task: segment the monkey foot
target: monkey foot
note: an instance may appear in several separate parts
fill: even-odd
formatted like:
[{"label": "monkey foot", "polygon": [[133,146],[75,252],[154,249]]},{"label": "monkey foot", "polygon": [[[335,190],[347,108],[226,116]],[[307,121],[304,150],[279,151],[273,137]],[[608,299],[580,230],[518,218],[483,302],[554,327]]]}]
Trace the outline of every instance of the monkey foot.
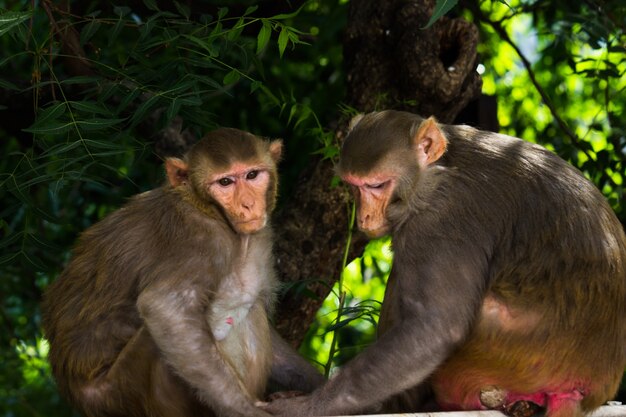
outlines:
[{"label": "monkey foot", "polygon": [[532,402],[524,400],[521,400],[504,407],[503,413],[511,417],[531,417],[536,415],[540,412],[544,410],[544,408]]},{"label": "monkey foot", "polygon": [[479,397],[481,405],[487,408],[501,411],[508,416],[513,417],[532,417],[543,411],[547,411],[548,413],[572,409],[577,409],[583,397],[581,390],[575,390],[564,392],[539,392],[527,395],[519,395],[514,394],[495,386],[489,386],[481,389]]},{"label": "monkey foot", "polygon": [[482,405],[490,409],[499,410],[511,417],[531,417],[544,409],[537,404],[528,400],[521,400],[507,403],[507,398],[508,394],[506,391],[494,386],[488,386],[490,387],[483,388],[480,393],[480,401]]}]

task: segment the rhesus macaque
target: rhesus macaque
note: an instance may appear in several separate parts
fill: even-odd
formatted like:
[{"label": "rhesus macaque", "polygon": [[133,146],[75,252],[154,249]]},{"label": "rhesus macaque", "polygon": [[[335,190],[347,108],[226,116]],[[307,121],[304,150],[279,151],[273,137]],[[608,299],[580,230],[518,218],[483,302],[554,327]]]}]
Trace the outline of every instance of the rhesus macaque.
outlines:
[{"label": "rhesus macaque", "polygon": [[599,191],[577,170],[542,147],[514,138],[461,126],[442,125],[406,112],[386,111],[368,114],[355,122],[342,147],[338,173],[353,190],[358,205],[357,226],[372,238],[391,233],[395,258],[380,317],[378,341],[341,369],[336,376],[310,395],[271,403],[266,409],[272,413],[292,416],[315,415],[346,415],[379,408],[406,412],[420,410],[420,393],[429,385],[440,410],[498,409],[510,413],[518,403],[542,407],[548,417],[580,417],[615,396],[626,365],[626,239],[623,228]]},{"label": "rhesus macaque", "polygon": [[324,377],[287,345],[269,325],[268,316],[272,309],[275,282],[272,253],[272,233],[268,221],[275,202],[277,187],[276,165],[282,150],[282,141],[269,142],[237,129],[222,128],[210,133],[192,148],[183,159],[171,158],[165,161],[168,185],[136,196],[126,205],[83,233],[67,268],[45,293],[42,309],[44,331],[50,343],[49,361],[61,392],[86,416],[268,416],[254,404],[262,398],[269,378],[286,389],[309,391],[323,382]]}]

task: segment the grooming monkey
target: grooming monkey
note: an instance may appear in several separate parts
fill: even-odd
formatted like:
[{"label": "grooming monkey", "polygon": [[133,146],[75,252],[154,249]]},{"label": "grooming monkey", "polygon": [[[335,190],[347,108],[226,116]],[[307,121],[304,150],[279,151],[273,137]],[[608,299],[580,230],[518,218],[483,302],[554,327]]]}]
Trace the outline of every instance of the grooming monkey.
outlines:
[{"label": "grooming monkey", "polygon": [[515,138],[462,126],[445,125],[406,112],[382,111],[355,118],[341,149],[338,173],[352,189],[358,206],[357,226],[372,238],[390,233],[393,239],[394,259],[379,320],[378,341],[343,367],[336,376],[310,395],[272,402],[266,409],[272,413],[287,416],[348,415],[384,407],[385,411],[422,411],[425,388],[432,390],[438,409],[451,410],[497,409],[512,414],[519,403],[526,403],[544,409],[547,417],[581,417],[615,396],[626,365],[626,238],[621,224],[597,188],[576,169],[542,147]]}]

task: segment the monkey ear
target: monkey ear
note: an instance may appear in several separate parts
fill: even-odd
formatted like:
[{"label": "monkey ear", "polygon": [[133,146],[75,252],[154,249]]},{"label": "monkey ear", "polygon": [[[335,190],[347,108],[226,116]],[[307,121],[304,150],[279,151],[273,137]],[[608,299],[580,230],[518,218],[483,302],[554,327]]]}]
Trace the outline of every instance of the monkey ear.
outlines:
[{"label": "monkey ear", "polygon": [[420,167],[423,169],[438,160],[446,151],[448,141],[444,134],[439,127],[434,117],[431,117],[421,123],[418,130],[413,139],[413,143],[417,153],[417,159]]},{"label": "monkey ear", "polygon": [[355,126],[362,120],[365,115],[364,113],[360,113],[353,117],[351,119],[348,126],[348,132],[349,132],[354,129]]},{"label": "monkey ear", "polygon": [[165,167],[168,180],[171,186],[175,187],[186,184],[188,179],[188,164],[182,160],[178,158],[167,158],[165,162]]},{"label": "monkey ear", "polygon": [[273,160],[277,163],[280,159],[282,154],[283,144],[282,140],[281,139],[277,139],[272,141],[271,140],[269,147],[270,154]]}]

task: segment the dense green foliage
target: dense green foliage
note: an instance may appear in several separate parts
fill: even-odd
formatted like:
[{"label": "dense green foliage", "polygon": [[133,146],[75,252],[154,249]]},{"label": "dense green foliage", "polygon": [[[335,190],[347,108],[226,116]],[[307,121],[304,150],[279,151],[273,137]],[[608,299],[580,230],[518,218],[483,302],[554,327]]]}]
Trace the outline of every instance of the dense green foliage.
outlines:
[{"label": "dense green foliage", "polygon": [[538,1],[519,4],[511,2],[510,7],[497,2],[481,2],[481,11],[470,14],[481,23],[483,41],[479,49],[484,67],[484,93],[498,97],[498,116],[502,132],[541,143],[578,167],[604,192],[623,223],[626,223],[626,208],[623,204],[626,143],[626,128],[624,121],[626,98],[626,6],[619,1],[598,3],[592,1],[551,3]]},{"label": "dense green foliage", "polygon": [[[346,22],[347,1],[315,0],[296,10],[280,2],[224,1],[207,1],[201,14],[176,1],[163,10],[154,0],[145,0],[134,9],[92,1],[68,14],[50,2],[0,1],[0,256],[0,416],[72,415],[56,394],[45,359],[47,347],[41,335],[38,305],[43,290],[57,276],[78,233],[122,204],[129,196],[160,184],[164,175],[155,151],[156,132],[182,117],[184,127],[197,136],[217,125],[231,126],[286,140],[287,157],[281,168],[284,185],[281,198],[289,198],[290,187],[312,153],[320,150],[332,155],[332,136],[324,130],[341,113],[344,87],[340,33]],[[452,9],[479,23],[483,35],[480,49],[485,93],[497,96],[501,131],[546,145],[577,166],[601,188],[624,223],[626,216],[623,200],[626,141],[624,107],[626,103],[626,8],[616,1],[603,2],[602,9],[592,1],[573,2],[540,0],[531,2],[480,2],[480,6]],[[391,260],[386,241],[374,242],[364,256],[346,268],[344,286],[349,287],[344,314],[334,328],[341,328],[335,364],[344,362],[373,337],[373,327],[358,322],[342,327],[357,316],[373,322]],[[337,301],[331,294],[303,349],[324,364]],[[370,293],[357,284],[364,281],[374,284]],[[67,49],[75,33],[79,49]],[[81,60],[74,59],[78,50],[85,53]]]}]

